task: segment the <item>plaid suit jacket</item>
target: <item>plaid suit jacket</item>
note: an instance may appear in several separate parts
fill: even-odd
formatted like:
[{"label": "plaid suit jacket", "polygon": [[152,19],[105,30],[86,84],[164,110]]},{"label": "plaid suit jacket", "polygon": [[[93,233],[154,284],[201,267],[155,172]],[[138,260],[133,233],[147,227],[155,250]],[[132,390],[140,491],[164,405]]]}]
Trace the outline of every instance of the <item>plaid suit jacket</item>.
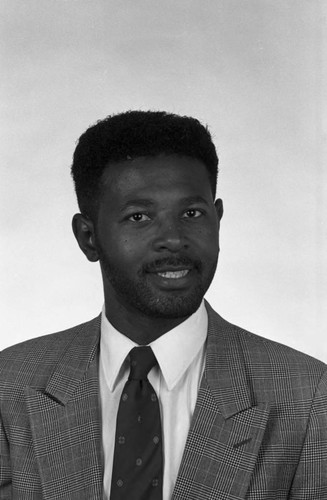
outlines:
[{"label": "plaid suit jacket", "polygon": [[[323,363],[289,348],[252,334],[226,322],[207,305],[209,317],[206,365],[191,426],[173,495],[173,500],[239,499],[256,500],[327,500],[327,370]],[[98,358],[100,319],[96,319],[66,331],[31,340],[4,350],[0,357],[0,444],[1,448],[0,477],[0,499],[86,500],[102,499],[102,482],[101,429],[98,388]]]}]

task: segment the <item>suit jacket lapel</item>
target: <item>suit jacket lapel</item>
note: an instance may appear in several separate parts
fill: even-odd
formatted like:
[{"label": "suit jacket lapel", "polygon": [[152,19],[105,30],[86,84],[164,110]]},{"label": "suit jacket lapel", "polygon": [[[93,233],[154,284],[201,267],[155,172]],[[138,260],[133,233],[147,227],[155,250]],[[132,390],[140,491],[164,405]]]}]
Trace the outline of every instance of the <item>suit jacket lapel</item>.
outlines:
[{"label": "suit jacket lapel", "polygon": [[269,413],[269,405],[264,402],[255,403],[247,377],[243,355],[233,327],[217,315],[207,303],[209,319],[205,374],[202,379],[194,414],[172,499],[207,499],[211,498],[222,499],[232,498],[243,499],[247,492],[265,429]]},{"label": "suit jacket lapel", "polygon": [[44,499],[48,500],[57,498],[76,499],[102,498],[102,462],[100,453],[101,447],[101,429],[98,390],[98,352],[100,325],[98,317],[81,329],[76,328],[76,333],[67,352],[62,354],[62,358],[44,390],[27,386],[25,395],[33,439],[34,449],[41,480]]}]

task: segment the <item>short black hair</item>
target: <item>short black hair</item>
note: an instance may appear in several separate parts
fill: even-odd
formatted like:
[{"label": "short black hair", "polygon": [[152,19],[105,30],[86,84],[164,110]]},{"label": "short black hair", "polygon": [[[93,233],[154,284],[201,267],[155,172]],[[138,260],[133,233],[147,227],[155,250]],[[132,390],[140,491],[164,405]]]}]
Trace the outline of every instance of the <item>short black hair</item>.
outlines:
[{"label": "short black hair", "polygon": [[218,157],[208,127],[203,126],[197,119],[191,117],[178,115],[161,111],[129,111],[118,114],[110,115],[104,119],[97,122],[83,133],[79,139],[74,153],[71,171],[74,182],[79,207],[82,213],[92,218],[96,217],[101,188],[101,178],[104,170],[110,163],[133,159],[144,156],[156,156],[162,154],[170,155],[175,154],[195,158],[203,162],[207,169],[213,195],[215,198],[218,170]]}]

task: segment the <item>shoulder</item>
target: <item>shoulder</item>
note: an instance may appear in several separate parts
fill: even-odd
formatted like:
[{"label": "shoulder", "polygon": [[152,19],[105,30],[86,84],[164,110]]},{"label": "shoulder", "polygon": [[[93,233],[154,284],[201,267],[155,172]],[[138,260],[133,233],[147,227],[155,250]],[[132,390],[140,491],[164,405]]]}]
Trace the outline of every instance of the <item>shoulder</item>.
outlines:
[{"label": "shoulder", "polygon": [[302,388],[307,385],[314,389],[321,380],[327,378],[327,365],[323,362],[288,346],[253,333],[225,320],[209,306],[207,306],[209,321],[209,336],[211,336],[211,343],[214,347],[216,361],[218,366],[222,361],[222,357],[230,356],[239,360],[245,368],[249,378],[256,381],[258,385],[262,384],[268,387],[269,383],[284,385],[283,380]]},{"label": "shoulder", "polygon": [[0,379],[4,384],[5,381],[13,383],[31,383],[35,380],[41,381],[42,377],[46,379],[60,361],[67,351],[84,342],[86,343],[91,331],[99,330],[100,326],[100,316],[92,320],[62,331],[45,335],[25,341],[7,348],[0,352]]}]

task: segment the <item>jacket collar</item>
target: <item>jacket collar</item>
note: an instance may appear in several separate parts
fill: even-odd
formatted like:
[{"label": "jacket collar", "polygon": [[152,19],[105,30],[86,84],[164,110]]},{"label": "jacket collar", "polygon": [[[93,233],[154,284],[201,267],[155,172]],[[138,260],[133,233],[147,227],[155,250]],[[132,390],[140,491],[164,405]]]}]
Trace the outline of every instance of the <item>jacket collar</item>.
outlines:
[{"label": "jacket collar", "polygon": [[[228,418],[239,412],[252,407],[254,403],[252,399],[245,369],[244,356],[233,326],[216,313],[205,300],[206,307],[208,314],[208,331],[205,376],[214,398],[223,416]],[[101,315],[82,325],[80,329],[76,328],[76,332],[68,348],[60,360],[45,389],[46,394],[64,405],[70,400],[84,375],[95,358],[99,347]]]},{"label": "jacket collar", "polygon": [[212,394],[221,413],[226,419],[242,411],[252,407],[255,403],[252,399],[249,385],[245,368],[244,358],[239,340],[236,334],[235,327],[226,321],[213,310],[210,305],[206,302],[206,306],[208,314],[208,329],[207,348],[205,372],[205,377],[211,390]]},{"label": "jacket collar", "polygon": [[179,472],[171,500],[188,500],[195,497],[205,500],[212,498],[245,498],[248,490],[269,416],[269,404],[265,402],[256,403],[251,396],[251,383],[246,374],[246,364],[243,357],[239,329],[228,323],[218,315],[206,304],[209,319],[205,373],[200,386],[198,397]]},{"label": "jacket collar", "polygon": [[95,359],[98,352],[100,336],[100,327],[101,315],[92,320],[75,328],[75,334],[72,338],[71,342],[69,346],[57,365],[55,370],[50,378],[46,387],[44,393],[55,400],[64,405],[71,399],[91,364]]}]

